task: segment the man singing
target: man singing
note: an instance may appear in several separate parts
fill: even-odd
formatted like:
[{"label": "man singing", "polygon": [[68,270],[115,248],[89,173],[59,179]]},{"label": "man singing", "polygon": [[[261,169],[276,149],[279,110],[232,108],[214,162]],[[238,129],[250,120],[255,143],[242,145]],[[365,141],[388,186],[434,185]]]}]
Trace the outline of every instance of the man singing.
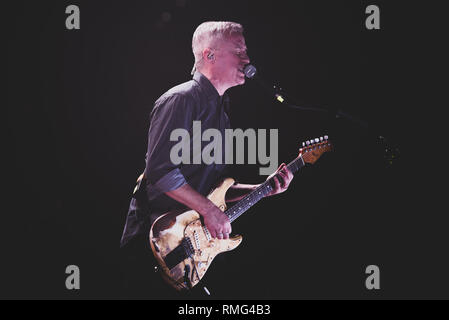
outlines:
[{"label": "man singing", "polygon": [[[230,129],[230,123],[227,115],[229,100],[226,93],[227,89],[245,83],[244,66],[250,62],[241,25],[233,22],[205,22],[198,26],[193,35],[192,48],[195,60],[192,72],[193,79],[170,89],[157,100],[151,113],[145,171],[140,177],[130,205],[120,245],[126,253],[128,266],[127,287],[135,294],[142,295],[148,298],[163,298],[170,297],[170,289],[166,288],[159,276],[155,277],[152,268],[156,264],[148,243],[148,234],[152,223],[163,213],[180,208],[189,208],[198,212],[202,217],[205,225],[213,238],[228,239],[232,230],[229,218],[206,197],[218,180],[227,174],[225,162],[208,164],[174,164],[170,158],[170,151],[177,141],[170,141],[171,132],[176,129],[184,129],[188,131],[193,140],[192,127],[193,121],[200,121],[202,130],[211,128],[218,129],[225,137],[225,129]],[[283,163],[276,172],[281,179],[274,177],[274,189],[269,195],[277,194],[286,190],[294,176]],[[228,191],[226,201],[237,201],[259,186],[237,183]],[[202,142],[201,149],[205,146],[207,142]]]}]

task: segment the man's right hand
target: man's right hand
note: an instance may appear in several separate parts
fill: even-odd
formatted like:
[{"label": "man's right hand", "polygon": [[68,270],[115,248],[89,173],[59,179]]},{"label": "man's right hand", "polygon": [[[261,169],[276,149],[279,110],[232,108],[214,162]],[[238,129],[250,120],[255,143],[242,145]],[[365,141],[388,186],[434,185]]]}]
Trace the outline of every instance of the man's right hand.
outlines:
[{"label": "man's right hand", "polygon": [[174,190],[166,192],[166,195],[196,211],[203,217],[205,225],[213,238],[224,239],[228,239],[232,229],[229,218],[211,201],[186,184]]},{"label": "man's right hand", "polygon": [[213,238],[224,239],[228,239],[230,234],[232,230],[229,218],[217,207],[215,206],[203,214],[202,214],[206,228],[208,229],[210,233]]}]

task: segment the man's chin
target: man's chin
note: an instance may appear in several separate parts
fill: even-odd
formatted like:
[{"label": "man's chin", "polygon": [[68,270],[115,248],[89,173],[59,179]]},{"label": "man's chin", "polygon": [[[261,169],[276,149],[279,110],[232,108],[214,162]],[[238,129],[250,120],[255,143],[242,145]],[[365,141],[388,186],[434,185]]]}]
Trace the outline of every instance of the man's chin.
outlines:
[{"label": "man's chin", "polygon": [[245,78],[241,78],[237,80],[229,87],[233,87],[245,84]]},{"label": "man's chin", "polygon": [[240,78],[239,78],[237,82],[238,84],[236,85],[243,85],[245,82],[245,77],[244,76]]}]

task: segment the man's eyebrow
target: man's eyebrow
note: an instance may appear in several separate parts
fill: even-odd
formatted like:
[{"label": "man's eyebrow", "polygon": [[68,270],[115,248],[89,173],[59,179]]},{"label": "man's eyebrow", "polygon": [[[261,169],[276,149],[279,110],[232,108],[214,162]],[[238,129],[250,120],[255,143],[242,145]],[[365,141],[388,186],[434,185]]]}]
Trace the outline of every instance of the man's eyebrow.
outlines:
[{"label": "man's eyebrow", "polygon": [[239,41],[235,41],[234,44],[236,48],[241,49],[247,50],[247,48],[246,44],[242,41],[243,42]]},{"label": "man's eyebrow", "polygon": [[238,49],[247,50],[247,49],[246,45],[243,45],[243,46],[239,44],[237,44],[236,47]]}]

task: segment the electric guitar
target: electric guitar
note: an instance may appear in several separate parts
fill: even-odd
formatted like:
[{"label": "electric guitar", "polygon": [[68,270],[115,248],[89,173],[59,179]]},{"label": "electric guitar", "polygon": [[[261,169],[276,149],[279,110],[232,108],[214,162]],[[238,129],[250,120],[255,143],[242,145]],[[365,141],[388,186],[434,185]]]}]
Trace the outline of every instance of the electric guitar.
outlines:
[{"label": "electric guitar", "polygon": [[[215,257],[220,253],[235,249],[242,241],[242,235],[229,236],[229,239],[213,239],[200,218],[200,214],[193,210],[184,209],[169,212],[159,217],[153,224],[150,230],[149,239],[152,251],[159,265],[163,278],[173,287],[179,291],[192,288],[202,279]],[[272,178],[268,179],[256,189],[228,209],[225,202],[225,195],[227,191],[235,182],[232,178],[225,178],[220,185],[209,194],[208,198],[228,216],[231,223],[256,203],[273,190]],[[332,146],[327,136],[304,142],[297,158],[288,164],[288,169],[293,173],[297,171],[307,163],[312,164],[318,160],[323,153],[331,150]]]}]

